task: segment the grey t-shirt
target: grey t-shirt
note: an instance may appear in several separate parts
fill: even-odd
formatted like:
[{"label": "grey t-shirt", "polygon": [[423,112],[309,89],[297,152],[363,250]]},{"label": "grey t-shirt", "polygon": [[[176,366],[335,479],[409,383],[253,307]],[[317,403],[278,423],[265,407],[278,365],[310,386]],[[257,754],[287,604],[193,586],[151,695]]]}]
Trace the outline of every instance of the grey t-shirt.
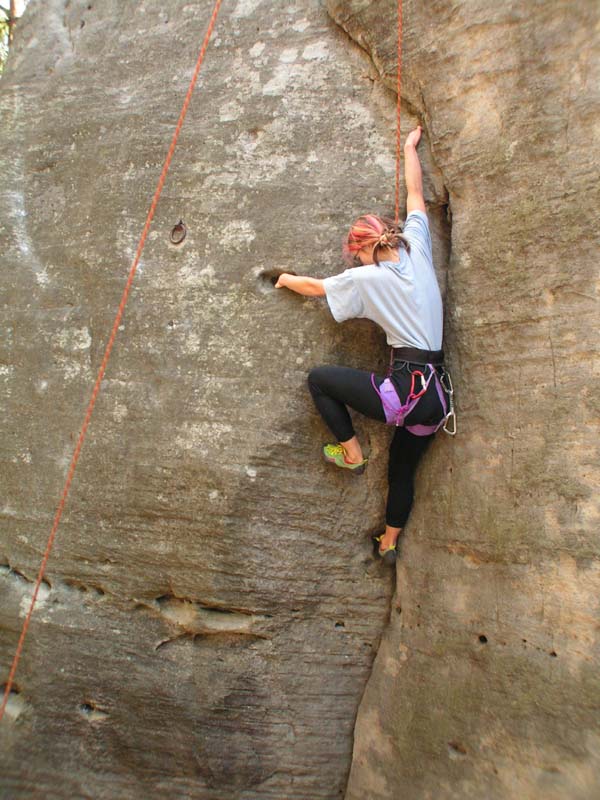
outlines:
[{"label": "grey t-shirt", "polygon": [[386,334],[388,344],[393,347],[412,347],[429,350],[438,350],[442,349],[443,312],[441,296],[433,265],[431,240],[427,216],[424,212],[416,210],[409,213],[402,232],[410,243],[411,251],[409,255],[401,246],[399,262],[382,261],[379,265],[369,265],[347,269],[341,274],[326,278],[323,282],[329,307],[333,316],[337,322],[359,317],[369,319],[381,326]]}]

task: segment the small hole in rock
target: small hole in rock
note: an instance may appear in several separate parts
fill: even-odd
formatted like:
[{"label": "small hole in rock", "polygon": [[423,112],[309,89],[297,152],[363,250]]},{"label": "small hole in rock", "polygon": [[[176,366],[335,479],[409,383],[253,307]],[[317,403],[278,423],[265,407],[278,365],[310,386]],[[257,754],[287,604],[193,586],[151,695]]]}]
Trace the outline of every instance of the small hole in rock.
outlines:
[{"label": "small hole in rock", "polygon": [[172,229],[170,235],[170,242],[175,245],[181,244],[185,239],[187,235],[187,228],[185,224],[181,218],[180,220]]},{"label": "small hole in rock", "polygon": [[482,643],[487,643],[488,640],[486,636],[482,634],[483,635],[479,635],[479,641]]},{"label": "small hole in rock", "polygon": [[97,705],[92,702],[84,702],[79,707],[79,712],[87,719],[91,722],[97,722],[105,720],[109,716],[107,712],[100,709]]},{"label": "small hole in rock", "polygon": [[280,276],[285,273],[294,275],[296,274],[293,270],[273,269],[265,270],[260,273],[258,277],[259,281],[259,286],[262,291],[269,290],[274,288]]},{"label": "small hole in rock", "polygon": [[401,606],[396,606],[396,612],[399,616],[402,612],[402,610]]},{"label": "small hole in rock", "polygon": [[550,652],[550,656],[555,657],[557,657],[557,654],[554,650]]},{"label": "small hole in rock", "polygon": [[343,621],[339,621],[335,623],[335,627],[337,628],[341,628],[345,627],[345,623]]},{"label": "small hole in rock", "polygon": [[[13,721],[17,719],[26,709],[27,705],[25,698],[22,696],[20,687],[13,683],[6,702],[5,710],[6,718]],[[1,697],[5,693],[7,684],[5,683],[0,685]]]},{"label": "small hole in rock", "polygon": [[451,758],[461,758],[467,755],[467,751],[465,747],[461,743],[457,742],[449,742],[448,745],[449,753]]}]

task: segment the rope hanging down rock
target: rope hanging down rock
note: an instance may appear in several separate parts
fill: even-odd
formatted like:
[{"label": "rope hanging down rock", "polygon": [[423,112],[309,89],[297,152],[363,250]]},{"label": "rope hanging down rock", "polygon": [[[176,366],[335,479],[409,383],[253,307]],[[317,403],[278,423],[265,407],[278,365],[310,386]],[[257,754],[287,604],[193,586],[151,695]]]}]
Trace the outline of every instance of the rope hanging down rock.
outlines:
[{"label": "rope hanging down rock", "polygon": [[[222,0],[216,0],[208,26],[171,143],[145,223],[104,354],[73,455],[37,578],[29,609],[23,626],[4,692],[3,700],[0,709],[0,723],[3,718],[32,614],[51,550],[66,503],[67,498],[96,401],[112,350],[153,217],[157,206],[178,139],[216,21]],[[400,193],[401,137],[400,127],[401,119],[402,20],[402,0],[398,0],[397,77],[396,167],[395,194],[395,222],[399,223]]]},{"label": "rope hanging down rock", "polygon": [[59,503],[56,511],[52,528],[37,578],[28,613],[25,619],[5,689],[0,714],[0,723],[3,717],[13,684],[15,674],[32,613],[56,533],[61,519],[82,447],[120,323],[154,214],[159,200],[176,145],[188,108],[191,98],[217,17],[222,0],[216,0],[209,23],[169,149],[146,220],[115,319],[96,380],[77,442]]},{"label": "rope hanging down rock", "polygon": [[396,178],[395,193],[395,222],[397,226],[399,222],[400,202],[400,183],[401,145],[401,133],[400,129],[401,117],[401,82],[402,60],[402,0],[398,0],[397,23],[397,109],[396,132]]}]

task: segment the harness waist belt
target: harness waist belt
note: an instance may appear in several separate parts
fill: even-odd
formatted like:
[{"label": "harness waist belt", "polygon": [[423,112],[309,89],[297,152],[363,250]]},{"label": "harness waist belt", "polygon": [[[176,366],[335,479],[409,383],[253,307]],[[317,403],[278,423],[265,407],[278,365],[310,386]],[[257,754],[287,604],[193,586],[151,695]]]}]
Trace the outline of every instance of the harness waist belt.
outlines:
[{"label": "harness waist belt", "polygon": [[443,350],[435,351],[423,350],[415,348],[403,347],[398,348],[392,348],[393,360],[401,359],[401,360],[422,365],[427,364],[438,365],[442,365],[444,360],[444,354]]}]

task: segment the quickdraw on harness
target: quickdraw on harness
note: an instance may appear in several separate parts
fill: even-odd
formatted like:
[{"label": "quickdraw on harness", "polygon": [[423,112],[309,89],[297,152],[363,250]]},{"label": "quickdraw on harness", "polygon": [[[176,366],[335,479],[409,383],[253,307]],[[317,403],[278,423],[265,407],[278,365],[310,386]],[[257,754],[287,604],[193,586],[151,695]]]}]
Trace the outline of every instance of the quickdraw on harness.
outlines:
[{"label": "quickdraw on harness", "polygon": [[[371,383],[381,400],[387,424],[406,427],[409,432],[418,436],[424,436],[436,433],[441,427],[448,435],[455,436],[457,429],[453,397],[454,391],[450,374],[443,365],[443,355],[438,359],[439,363],[435,364],[428,362],[420,363],[411,359],[414,355],[418,360],[420,352],[430,355],[428,351],[422,351],[400,348],[392,348],[387,376],[378,388],[376,383],[375,374],[371,373]],[[405,425],[405,420],[426,393],[433,379],[443,411],[442,419],[436,424],[425,424]],[[411,386],[406,399],[403,403],[391,379],[395,352],[407,355],[406,364],[415,364],[423,369],[409,369],[411,376]],[[420,382],[420,389],[416,390],[417,378]]]}]

